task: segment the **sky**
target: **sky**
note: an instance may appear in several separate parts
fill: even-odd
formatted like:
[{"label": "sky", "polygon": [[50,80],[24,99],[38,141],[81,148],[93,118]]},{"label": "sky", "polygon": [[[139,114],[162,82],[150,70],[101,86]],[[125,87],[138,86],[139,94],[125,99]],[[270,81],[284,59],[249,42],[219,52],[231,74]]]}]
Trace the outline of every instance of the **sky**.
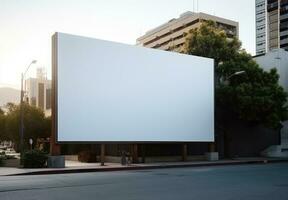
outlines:
[{"label": "sky", "polygon": [[255,55],[255,0],[199,0],[197,5],[197,0],[107,0],[0,0],[0,87],[7,87],[20,88],[21,73],[25,71],[28,66],[34,58],[38,62],[31,66],[25,78],[36,76],[36,68],[46,68],[48,78],[51,78],[51,36],[56,32],[61,32],[119,42],[133,45],[136,44],[136,39],[142,35],[147,31],[168,21],[173,18],[177,18],[182,13],[188,11],[203,12],[239,22],[240,34],[239,36],[244,48],[253,55]]}]

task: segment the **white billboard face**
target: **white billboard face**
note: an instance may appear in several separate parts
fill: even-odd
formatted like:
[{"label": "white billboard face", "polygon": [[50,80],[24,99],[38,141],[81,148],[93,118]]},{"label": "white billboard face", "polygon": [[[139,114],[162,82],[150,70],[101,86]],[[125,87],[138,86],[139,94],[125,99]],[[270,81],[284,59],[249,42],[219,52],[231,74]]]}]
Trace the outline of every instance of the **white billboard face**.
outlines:
[{"label": "white billboard face", "polygon": [[56,107],[55,111],[57,142],[177,142],[214,141],[214,83],[213,60],[211,59],[122,44],[60,33],[55,33],[54,44],[54,73],[56,88]]}]

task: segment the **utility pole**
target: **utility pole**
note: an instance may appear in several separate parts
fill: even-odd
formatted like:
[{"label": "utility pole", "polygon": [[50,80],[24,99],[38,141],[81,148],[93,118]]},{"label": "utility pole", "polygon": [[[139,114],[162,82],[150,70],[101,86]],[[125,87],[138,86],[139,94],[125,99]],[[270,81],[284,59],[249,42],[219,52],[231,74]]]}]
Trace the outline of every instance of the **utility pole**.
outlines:
[{"label": "utility pole", "polygon": [[24,73],[21,73],[21,87],[20,104],[20,124],[19,128],[20,142],[20,153],[21,157],[23,155],[24,147],[24,109],[23,105],[24,101],[23,102],[24,94],[24,87],[23,89],[24,84],[24,80],[25,76],[31,65],[36,63],[38,61],[34,60],[28,65]]}]

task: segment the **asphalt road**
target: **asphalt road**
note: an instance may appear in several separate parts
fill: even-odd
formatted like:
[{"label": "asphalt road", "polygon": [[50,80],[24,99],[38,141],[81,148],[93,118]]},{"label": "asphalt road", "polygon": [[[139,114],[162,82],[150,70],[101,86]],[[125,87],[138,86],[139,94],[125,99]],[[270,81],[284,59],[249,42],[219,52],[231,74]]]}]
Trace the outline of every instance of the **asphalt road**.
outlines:
[{"label": "asphalt road", "polygon": [[167,200],[171,199],[176,200],[207,200],[214,200],[218,199],[225,200],[250,200],[254,199],[265,200],[288,200],[288,163],[280,164],[244,165],[234,166],[228,166],[189,168],[164,169],[136,171],[104,172],[55,175],[20,176],[8,177],[0,176],[0,200],[47,200],[87,200],[85,199],[122,200],[139,199],[148,200],[152,199],[159,200]]}]

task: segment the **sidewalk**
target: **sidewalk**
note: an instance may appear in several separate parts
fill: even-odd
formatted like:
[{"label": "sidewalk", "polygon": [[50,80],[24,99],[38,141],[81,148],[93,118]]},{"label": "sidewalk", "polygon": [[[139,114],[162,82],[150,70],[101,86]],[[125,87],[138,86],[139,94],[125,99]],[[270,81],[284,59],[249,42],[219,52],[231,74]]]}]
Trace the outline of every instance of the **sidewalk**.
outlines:
[{"label": "sidewalk", "polygon": [[26,175],[35,175],[56,174],[73,173],[96,172],[114,171],[135,170],[155,169],[160,168],[174,168],[193,167],[216,166],[231,165],[254,164],[278,163],[281,162],[288,162],[288,159],[283,158],[240,158],[238,159],[230,160],[208,161],[202,161],[180,162],[172,162],[150,163],[132,164],[128,166],[123,166],[117,163],[105,163],[105,166],[101,166],[100,163],[83,163],[75,161],[65,161],[66,168],[52,168],[28,169],[20,168],[0,167],[0,176]]}]

